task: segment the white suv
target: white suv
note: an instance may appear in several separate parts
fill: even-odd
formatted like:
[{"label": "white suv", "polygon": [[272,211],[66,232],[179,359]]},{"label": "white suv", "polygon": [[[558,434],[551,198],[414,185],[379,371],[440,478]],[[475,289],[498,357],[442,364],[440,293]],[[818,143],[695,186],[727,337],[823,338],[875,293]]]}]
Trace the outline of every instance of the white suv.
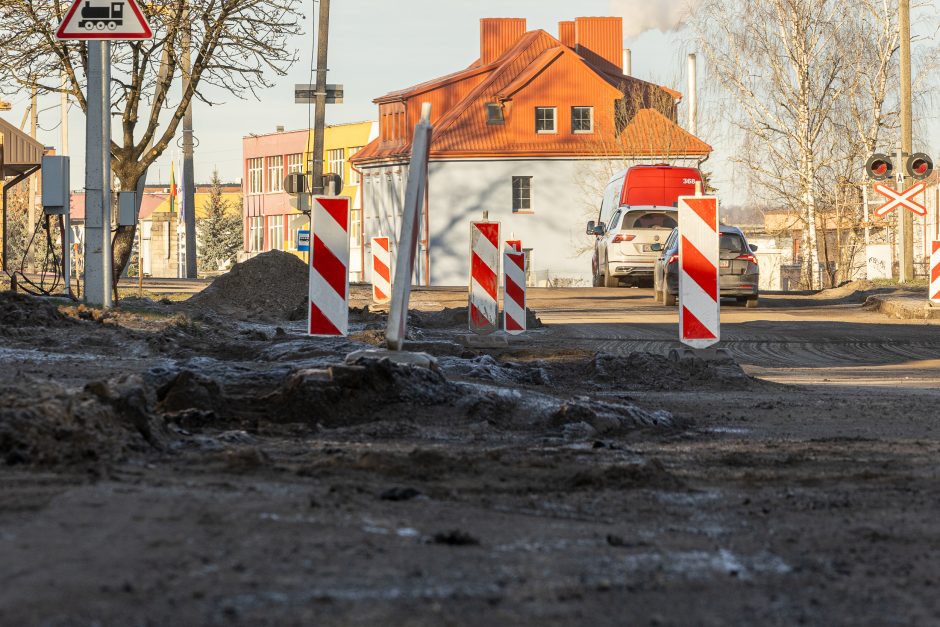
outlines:
[{"label": "white suv", "polygon": [[639,286],[652,286],[654,264],[660,253],[652,250],[651,245],[664,243],[673,229],[677,226],[677,210],[671,207],[641,206],[621,206],[610,217],[609,223],[588,223],[588,234],[597,235],[592,265],[594,287],[617,287],[623,282]]}]

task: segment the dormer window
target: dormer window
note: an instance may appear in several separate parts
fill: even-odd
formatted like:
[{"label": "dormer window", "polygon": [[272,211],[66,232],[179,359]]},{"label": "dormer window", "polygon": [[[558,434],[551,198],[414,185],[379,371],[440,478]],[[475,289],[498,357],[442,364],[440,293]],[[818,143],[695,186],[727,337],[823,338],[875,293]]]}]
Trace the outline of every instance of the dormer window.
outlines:
[{"label": "dormer window", "polygon": [[552,134],[557,133],[557,111],[556,107],[535,107],[535,129],[538,134]]},{"label": "dormer window", "polygon": [[486,103],[487,119],[487,125],[500,125],[504,124],[503,107],[498,103]]}]

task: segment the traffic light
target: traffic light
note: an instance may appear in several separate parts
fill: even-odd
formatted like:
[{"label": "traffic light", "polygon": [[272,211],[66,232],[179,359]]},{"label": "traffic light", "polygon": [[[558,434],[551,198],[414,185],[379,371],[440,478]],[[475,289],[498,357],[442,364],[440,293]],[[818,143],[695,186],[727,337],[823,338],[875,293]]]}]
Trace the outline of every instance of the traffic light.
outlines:
[{"label": "traffic light", "polygon": [[933,171],[933,163],[931,158],[925,153],[915,153],[908,158],[906,164],[906,175],[917,180],[922,180],[928,178]]},{"label": "traffic light", "polygon": [[884,154],[876,153],[869,158],[866,164],[866,171],[869,178],[878,181],[886,180],[891,178],[893,173],[894,167],[891,158]]}]

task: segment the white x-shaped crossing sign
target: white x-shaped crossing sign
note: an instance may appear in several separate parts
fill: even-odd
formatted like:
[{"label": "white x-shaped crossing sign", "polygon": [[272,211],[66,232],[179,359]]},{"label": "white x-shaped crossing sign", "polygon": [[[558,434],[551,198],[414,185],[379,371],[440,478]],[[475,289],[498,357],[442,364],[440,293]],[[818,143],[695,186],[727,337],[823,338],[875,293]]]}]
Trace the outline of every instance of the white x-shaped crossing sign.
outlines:
[{"label": "white x-shaped crossing sign", "polygon": [[873,189],[890,200],[875,211],[875,216],[882,217],[899,207],[904,207],[918,215],[926,216],[927,209],[913,198],[918,194],[926,190],[926,182],[919,182],[901,193],[880,184],[875,184]]}]

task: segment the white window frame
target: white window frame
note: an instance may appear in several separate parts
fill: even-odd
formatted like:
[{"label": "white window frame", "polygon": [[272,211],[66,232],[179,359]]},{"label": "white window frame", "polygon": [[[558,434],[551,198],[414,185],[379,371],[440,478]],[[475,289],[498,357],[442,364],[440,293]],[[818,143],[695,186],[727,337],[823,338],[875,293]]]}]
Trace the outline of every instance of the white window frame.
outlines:
[{"label": "white window frame", "polygon": [[284,215],[269,215],[267,220],[268,240],[268,250],[284,250]]},{"label": "white window frame", "polygon": [[287,155],[287,174],[298,173],[304,173],[304,157],[303,153],[295,153]]},{"label": "white window frame", "polygon": [[[356,186],[360,185],[361,181],[361,177],[351,162],[349,168],[350,172],[348,184]],[[347,161],[351,160],[356,153],[363,148],[363,146],[347,147]]]},{"label": "white window frame", "polygon": [[[515,214],[529,214],[534,213],[533,204],[533,176],[511,176],[512,198],[512,212]],[[526,199],[529,207],[517,207],[517,188],[516,184],[517,180],[525,179],[527,183],[527,195]],[[521,194],[519,198],[521,206]]]},{"label": "white window frame", "polygon": [[[343,179],[345,185],[345,178],[346,180],[344,169],[346,159],[345,156],[345,148],[327,149],[327,160],[328,168],[327,173],[332,173],[339,174]],[[339,158],[336,158],[338,153]]]},{"label": "white window frame", "polygon": [[248,174],[247,189],[247,195],[257,195],[263,193],[263,163],[264,161],[262,157],[256,157],[247,159]]},{"label": "white window frame", "polygon": [[[592,134],[594,131],[594,108],[591,106],[572,106],[571,111],[571,126],[573,134]],[[589,129],[585,130],[575,130],[575,110],[587,109],[589,116]]]},{"label": "white window frame", "polygon": [[262,252],[264,245],[264,220],[263,216],[251,216],[249,224],[249,252]]},{"label": "white window frame", "polygon": [[284,160],[283,155],[274,155],[267,158],[268,192],[271,193],[283,192],[284,166]]},{"label": "white window frame", "polygon": [[[553,107],[535,107],[535,129],[537,134],[557,134],[558,130],[558,124],[557,107],[551,106]],[[553,126],[551,130],[539,130],[540,116],[540,111],[552,111],[552,120]]]}]

